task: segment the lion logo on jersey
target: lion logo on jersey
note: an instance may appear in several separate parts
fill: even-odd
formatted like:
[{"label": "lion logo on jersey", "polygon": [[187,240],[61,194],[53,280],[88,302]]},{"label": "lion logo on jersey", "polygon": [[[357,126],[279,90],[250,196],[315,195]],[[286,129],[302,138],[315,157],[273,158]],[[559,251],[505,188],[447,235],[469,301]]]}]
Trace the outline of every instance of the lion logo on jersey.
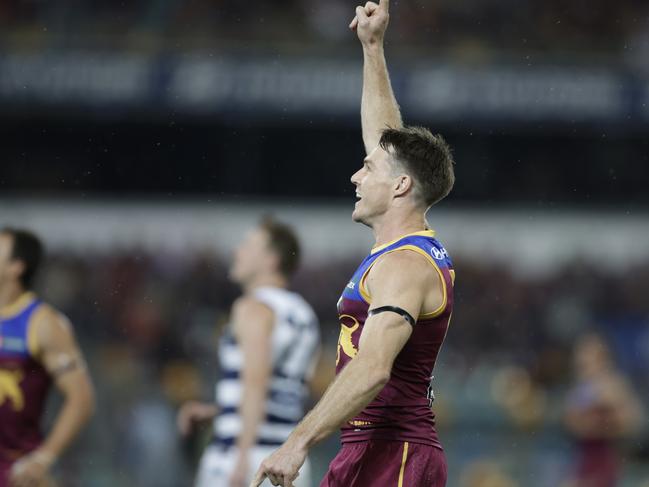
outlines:
[{"label": "lion logo on jersey", "polygon": [[[341,325],[341,329],[338,342],[336,365],[339,365],[341,349],[349,358],[353,358],[357,355],[358,351],[352,340],[353,333],[359,328],[360,324],[355,318],[349,315],[340,315]],[[348,318],[352,320],[354,324],[351,326],[347,326],[342,322],[344,318]]]},{"label": "lion logo on jersey", "polygon": [[6,402],[11,401],[14,411],[21,411],[24,406],[24,398],[21,390],[19,384],[23,379],[23,375],[21,371],[0,370],[0,406],[3,406]]}]

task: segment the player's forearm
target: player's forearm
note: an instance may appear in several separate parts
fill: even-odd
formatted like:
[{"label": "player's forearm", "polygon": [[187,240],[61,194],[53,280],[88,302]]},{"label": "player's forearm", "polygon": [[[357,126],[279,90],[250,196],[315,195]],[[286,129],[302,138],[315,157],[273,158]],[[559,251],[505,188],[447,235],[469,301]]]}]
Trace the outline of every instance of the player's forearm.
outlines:
[{"label": "player's forearm", "polygon": [[89,380],[80,381],[74,389],[70,388],[65,395],[64,402],[51,431],[39,449],[52,456],[54,460],[60,457],[64,452],[93,414],[95,406],[94,392]]},{"label": "player's forearm", "polygon": [[361,115],[363,139],[367,154],[371,152],[378,144],[383,130],[388,127],[395,128],[400,128],[403,124],[399,107],[392,89],[382,44],[377,43],[371,45],[363,46],[364,61],[363,78],[363,89],[361,105]]},{"label": "player's forearm", "polygon": [[237,448],[241,451],[247,450],[254,445],[257,439],[259,427],[263,420],[265,411],[267,390],[267,382],[261,382],[261,383],[244,386],[241,405],[239,411],[242,423],[242,429],[237,439]]},{"label": "player's forearm", "polygon": [[300,445],[309,448],[333,433],[346,421],[354,417],[373,400],[389,380],[389,372],[369,361],[361,360],[357,355],[338,376],[315,407],[295,429],[290,439]]}]

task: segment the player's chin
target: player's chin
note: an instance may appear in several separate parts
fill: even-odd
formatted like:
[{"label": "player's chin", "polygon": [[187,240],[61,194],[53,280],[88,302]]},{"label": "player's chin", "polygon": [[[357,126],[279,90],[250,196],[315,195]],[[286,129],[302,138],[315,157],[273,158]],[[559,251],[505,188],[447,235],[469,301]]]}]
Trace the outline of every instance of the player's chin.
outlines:
[{"label": "player's chin", "polygon": [[367,220],[368,220],[366,215],[364,215],[356,209],[352,214],[352,219],[355,223],[359,223],[370,226]]}]

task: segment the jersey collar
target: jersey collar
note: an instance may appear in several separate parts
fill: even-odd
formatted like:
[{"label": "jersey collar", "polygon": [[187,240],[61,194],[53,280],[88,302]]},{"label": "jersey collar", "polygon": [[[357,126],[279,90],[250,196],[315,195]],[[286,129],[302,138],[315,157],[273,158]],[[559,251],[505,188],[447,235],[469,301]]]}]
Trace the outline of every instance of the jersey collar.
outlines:
[{"label": "jersey collar", "polygon": [[416,236],[435,237],[435,231],[431,229],[415,232],[403,235],[387,243],[377,246],[373,247],[370,254],[374,254],[382,250],[407,237]]},{"label": "jersey collar", "polygon": [[32,291],[27,291],[19,296],[15,301],[7,305],[0,309],[0,318],[8,318],[17,315],[29,305],[35,299],[35,295]]}]

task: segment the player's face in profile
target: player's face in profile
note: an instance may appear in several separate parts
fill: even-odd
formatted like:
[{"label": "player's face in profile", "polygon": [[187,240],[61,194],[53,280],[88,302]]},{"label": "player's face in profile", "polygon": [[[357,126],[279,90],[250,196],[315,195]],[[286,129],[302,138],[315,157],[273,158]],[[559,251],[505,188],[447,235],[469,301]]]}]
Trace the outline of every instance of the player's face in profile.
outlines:
[{"label": "player's face in profile", "polygon": [[352,176],[351,181],[356,187],[356,195],[357,199],[352,216],[352,220],[371,226],[375,220],[388,210],[392,197],[392,189],[395,181],[395,177],[390,154],[380,147],[376,147],[364,160],[363,167]]},{"label": "player's face in profile", "polygon": [[265,231],[259,228],[256,228],[248,233],[244,239],[235,250],[233,264],[230,271],[231,278],[236,282],[241,283],[245,283],[249,281],[266,268],[270,257],[270,252],[268,244],[268,237]]}]

